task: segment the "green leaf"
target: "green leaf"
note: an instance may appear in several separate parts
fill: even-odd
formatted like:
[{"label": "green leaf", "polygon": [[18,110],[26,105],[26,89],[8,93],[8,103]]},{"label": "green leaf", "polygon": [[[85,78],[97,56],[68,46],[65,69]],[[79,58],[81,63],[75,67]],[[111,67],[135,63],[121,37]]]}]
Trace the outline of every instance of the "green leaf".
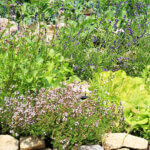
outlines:
[{"label": "green leaf", "polygon": [[49,73],[53,71],[55,65],[54,62],[49,63],[47,64],[48,70]]},{"label": "green leaf", "polygon": [[53,51],[55,50],[51,49],[50,50],[48,54],[48,56],[53,57],[54,57],[55,52]]},{"label": "green leaf", "polygon": [[43,63],[44,59],[42,57],[38,57],[36,63],[39,64]]},{"label": "green leaf", "polygon": [[38,72],[37,70],[34,70],[32,75],[33,75],[34,78],[37,76]]},{"label": "green leaf", "polygon": [[52,76],[48,76],[46,77],[45,77],[49,84],[51,84],[53,79],[53,77]]},{"label": "green leaf", "polygon": [[26,79],[27,82],[30,83],[33,81],[33,77],[31,78]]},{"label": "green leaf", "polygon": [[135,127],[135,125],[141,125],[149,123],[148,122],[148,118],[145,118],[145,119],[137,121],[133,121],[132,123]]},{"label": "green leaf", "polygon": [[67,82],[68,84],[73,82],[76,81],[80,81],[82,80],[75,75],[74,75],[72,76],[71,76]]}]

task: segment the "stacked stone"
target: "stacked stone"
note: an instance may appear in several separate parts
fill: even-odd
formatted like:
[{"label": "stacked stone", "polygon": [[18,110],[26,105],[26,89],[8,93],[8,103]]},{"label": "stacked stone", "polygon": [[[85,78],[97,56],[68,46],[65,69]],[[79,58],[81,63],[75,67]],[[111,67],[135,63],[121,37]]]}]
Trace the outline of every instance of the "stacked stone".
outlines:
[{"label": "stacked stone", "polygon": [[[129,134],[123,133],[110,133],[103,136],[102,141],[102,146],[98,145],[83,145],[79,147],[75,147],[71,150],[128,150],[132,149],[139,150],[149,150],[148,141],[142,138],[137,137]],[[9,135],[0,135],[0,150],[52,150],[51,148],[46,148],[46,146],[45,141],[39,138],[27,137],[22,137],[18,140],[13,137]],[[53,149],[53,150],[57,150],[58,149]]]}]

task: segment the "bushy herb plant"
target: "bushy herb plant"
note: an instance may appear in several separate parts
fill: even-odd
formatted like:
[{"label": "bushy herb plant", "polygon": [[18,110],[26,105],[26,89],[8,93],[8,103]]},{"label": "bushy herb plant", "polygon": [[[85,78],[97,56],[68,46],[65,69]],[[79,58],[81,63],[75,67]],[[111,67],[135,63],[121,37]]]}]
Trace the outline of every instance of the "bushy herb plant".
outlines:
[{"label": "bushy herb plant", "polygon": [[53,90],[47,89],[42,88],[39,94],[31,94],[28,90],[26,95],[21,95],[16,91],[12,97],[5,97],[5,103],[0,109],[0,115],[1,129],[2,127],[1,133],[9,132],[15,136],[29,135],[36,136],[49,139],[51,143],[55,148],[62,149],[70,149],[77,144],[79,145],[84,144],[93,144],[97,143],[101,141],[101,136],[107,132],[120,131],[123,129],[124,123],[124,113],[122,105],[120,103],[119,107],[112,103],[108,101],[104,101],[96,96],[91,97],[90,99],[82,100],[80,98],[81,90],[74,92],[70,86],[65,87],[67,88],[57,88]]},{"label": "bushy herb plant", "polygon": [[[74,5],[69,4],[74,8],[74,15],[70,9],[70,14],[71,18],[66,22],[68,26],[60,31],[55,42],[56,47],[54,47],[55,50],[60,52],[65,57],[70,58],[74,58],[70,64],[74,69],[77,75],[78,75],[83,79],[88,79],[92,74],[93,70],[95,71],[103,66],[104,70],[111,70],[115,71],[121,69],[125,70],[128,75],[136,76],[140,76],[144,66],[148,65],[150,61],[149,52],[148,53],[149,47],[148,41],[149,37],[149,32],[148,32],[150,28],[148,18],[148,6],[143,3],[133,2],[135,1],[126,2],[122,1],[118,2],[112,2],[107,6],[106,10],[97,11],[101,4],[105,4],[104,0],[102,3],[97,4],[97,2],[91,2],[90,8],[94,9],[93,10],[93,14],[89,16],[83,15],[82,11],[78,7],[78,1]],[[66,10],[64,10],[64,15]],[[146,42],[148,44],[143,44]]]}]

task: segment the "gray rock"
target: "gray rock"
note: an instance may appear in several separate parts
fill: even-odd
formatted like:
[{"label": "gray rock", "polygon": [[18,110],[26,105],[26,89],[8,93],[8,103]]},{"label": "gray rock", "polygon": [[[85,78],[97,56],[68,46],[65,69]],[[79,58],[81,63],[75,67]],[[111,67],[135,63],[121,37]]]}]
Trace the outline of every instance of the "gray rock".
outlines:
[{"label": "gray rock", "polygon": [[81,146],[80,146],[78,150],[104,150],[103,147],[102,147],[99,145],[83,145]]},{"label": "gray rock", "polygon": [[0,150],[18,150],[19,148],[19,141],[13,137],[9,135],[0,135]]},{"label": "gray rock", "polygon": [[79,81],[75,82],[77,81],[74,82],[67,85],[70,86],[74,92],[81,91],[82,95],[79,96],[84,96],[85,94],[88,95],[92,92],[90,91],[89,90],[90,85],[86,82],[82,82],[84,83],[80,82],[82,83],[78,82]]},{"label": "gray rock", "polygon": [[125,147],[128,148],[139,150],[147,150],[148,148],[148,141],[142,138],[137,137],[129,134],[123,133],[111,133],[107,134],[102,138],[103,146],[105,150],[118,149]]}]

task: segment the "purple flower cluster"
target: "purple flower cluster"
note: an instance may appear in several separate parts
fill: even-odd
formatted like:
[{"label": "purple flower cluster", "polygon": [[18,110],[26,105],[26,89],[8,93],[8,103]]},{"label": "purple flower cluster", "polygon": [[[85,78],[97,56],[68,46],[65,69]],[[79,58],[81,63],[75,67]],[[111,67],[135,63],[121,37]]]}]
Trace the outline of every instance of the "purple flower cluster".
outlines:
[{"label": "purple flower cluster", "polygon": [[130,28],[128,28],[129,32],[129,35],[132,35],[133,34],[133,30]]},{"label": "purple flower cluster", "polygon": [[113,71],[117,71],[121,69],[124,69],[127,73],[127,70],[131,63],[133,64],[135,61],[134,57],[136,57],[134,55],[136,54],[132,53],[131,56],[127,57],[118,57],[115,59],[112,58],[111,61],[116,65],[113,65],[112,70]]},{"label": "purple flower cluster", "polygon": [[[120,121],[122,125],[124,118],[121,104],[117,109],[117,106],[111,103],[103,101],[99,99],[95,100],[90,100],[95,98],[95,97],[84,100],[84,101],[80,99],[81,89],[76,90],[78,91],[73,91],[72,86],[68,86],[63,88],[57,88],[52,90],[42,88],[38,94],[27,92],[26,95],[19,95],[19,92],[15,92],[14,97],[5,97],[4,102],[5,100],[5,105],[0,108],[0,119],[2,126],[8,127],[12,131],[18,134],[22,133],[27,134],[33,134],[34,131],[37,135],[37,130],[34,126],[38,126],[39,132],[44,131],[38,135],[45,135],[49,133],[50,128],[60,128],[64,127],[63,132],[65,133],[70,131],[75,132],[81,132],[82,129],[86,133],[88,129],[93,131],[96,130],[100,130],[104,128],[104,131],[108,130],[111,128],[115,127],[115,120],[116,122]],[[103,123],[107,124],[108,128],[107,129]],[[66,129],[66,123],[68,127]],[[69,126],[69,131],[67,129]],[[30,131],[31,127],[33,129]],[[54,132],[55,134],[55,129]],[[99,132],[100,133],[103,131]]]}]

